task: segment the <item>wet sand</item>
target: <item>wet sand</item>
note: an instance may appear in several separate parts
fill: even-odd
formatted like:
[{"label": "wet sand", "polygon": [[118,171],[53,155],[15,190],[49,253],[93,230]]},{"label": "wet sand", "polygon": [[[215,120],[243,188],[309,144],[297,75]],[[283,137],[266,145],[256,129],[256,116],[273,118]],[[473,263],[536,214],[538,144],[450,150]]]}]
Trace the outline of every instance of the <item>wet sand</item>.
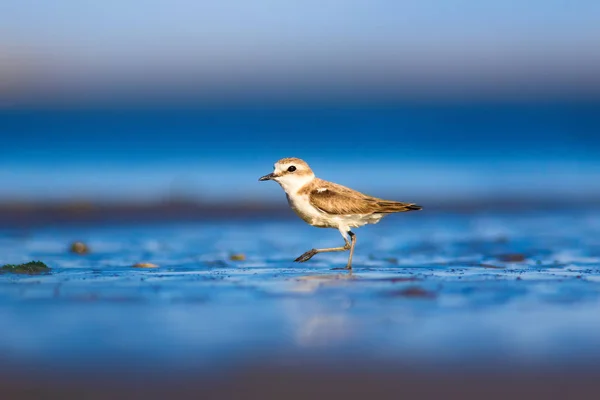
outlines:
[{"label": "wet sand", "polygon": [[4,398],[25,399],[53,398],[120,399],[142,398],[149,399],[179,398],[210,399],[293,399],[321,398],[347,400],[370,398],[385,399],[411,398],[424,399],[456,398],[469,400],[486,399],[596,399],[600,387],[597,371],[543,371],[535,370],[510,372],[478,371],[469,370],[445,372],[416,371],[408,366],[392,368],[388,365],[361,363],[348,371],[325,368],[321,365],[308,364],[296,367],[259,365],[216,376],[192,376],[176,377],[131,375],[125,372],[119,377],[86,376],[76,375],[49,378],[47,373],[42,377],[30,374],[17,376],[6,375],[0,381],[0,388]]}]

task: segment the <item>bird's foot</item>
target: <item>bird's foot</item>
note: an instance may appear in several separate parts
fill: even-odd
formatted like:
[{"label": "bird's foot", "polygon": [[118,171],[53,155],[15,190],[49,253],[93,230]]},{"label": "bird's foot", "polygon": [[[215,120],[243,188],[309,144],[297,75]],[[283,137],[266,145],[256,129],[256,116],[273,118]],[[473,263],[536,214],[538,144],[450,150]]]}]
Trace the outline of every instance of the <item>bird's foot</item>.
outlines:
[{"label": "bird's foot", "polygon": [[311,249],[300,256],[293,261],[298,262],[300,263],[305,262],[312,258],[312,257],[318,253],[319,252],[315,249]]},{"label": "bird's foot", "polygon": [[348,265],[344,267],[338,267],[330,269],[332,270],[352,270],[352,266],[350,265]]}]

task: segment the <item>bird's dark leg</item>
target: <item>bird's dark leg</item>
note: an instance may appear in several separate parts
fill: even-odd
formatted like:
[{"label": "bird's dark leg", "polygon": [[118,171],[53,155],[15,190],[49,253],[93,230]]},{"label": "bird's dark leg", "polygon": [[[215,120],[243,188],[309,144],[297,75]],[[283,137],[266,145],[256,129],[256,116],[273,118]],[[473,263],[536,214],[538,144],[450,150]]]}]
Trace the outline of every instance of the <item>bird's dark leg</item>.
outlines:
[{"label": "bird's dark leg", "polygon": [[309,260],[315,255],[319,253],[328,252],[335,252],[346,251],[352,248],[352,246],[345,238],[345,245],[340,247],[320,249],[312,249],[306,252],[293,261],[298,262],[304,262]]},{"label": "bird's dark leg", "polygon": [[346,267],[334,268],[332,269],[335,270],[352,270],[352,260],[355,246],[356,242],[356,236],[353,232],[349,231],[348,232],[348,233],[351,239],[350,252],[348,262]]}]

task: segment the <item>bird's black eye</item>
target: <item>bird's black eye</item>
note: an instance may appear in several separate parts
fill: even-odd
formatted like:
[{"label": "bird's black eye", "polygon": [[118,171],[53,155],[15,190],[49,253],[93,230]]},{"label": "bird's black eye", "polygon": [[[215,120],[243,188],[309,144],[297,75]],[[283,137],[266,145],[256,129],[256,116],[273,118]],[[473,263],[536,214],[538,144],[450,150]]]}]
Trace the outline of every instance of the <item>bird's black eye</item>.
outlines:
[{"label": "bird's black eye", "polygon": [[288,172],[292,172],[296,171],[296,167],[294,166],[290,166],[287,170]]}]

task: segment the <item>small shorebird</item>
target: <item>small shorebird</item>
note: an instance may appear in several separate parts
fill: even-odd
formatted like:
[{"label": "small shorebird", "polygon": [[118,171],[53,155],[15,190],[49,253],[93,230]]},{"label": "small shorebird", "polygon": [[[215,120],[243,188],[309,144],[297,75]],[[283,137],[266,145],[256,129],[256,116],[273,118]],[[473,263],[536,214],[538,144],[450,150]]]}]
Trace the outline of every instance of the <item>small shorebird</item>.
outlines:
[{"label": "small shorebird", "polygon": [[324,252],[336,252],[350,250],[349,258],[346,267],[333,269],[352,269],[352,259],[357,236],[349,228],[355,228],[368,224],[376,224],[381,218],[392,213],[420,210],[423,208],[415,204],[391,201],[369,196],[343,186],[317,178],[306,162],[298,158],[283,158],[275,163],[273,173],[260,177],[259,181],[273,180],[280,184],[286,194],[289,205],[301,219],[313,226],[323,228],[337,228],[344,238],[345,245],[340,247],[308,250],[294,261],[303,262],[307,261],[317,254]]}]

